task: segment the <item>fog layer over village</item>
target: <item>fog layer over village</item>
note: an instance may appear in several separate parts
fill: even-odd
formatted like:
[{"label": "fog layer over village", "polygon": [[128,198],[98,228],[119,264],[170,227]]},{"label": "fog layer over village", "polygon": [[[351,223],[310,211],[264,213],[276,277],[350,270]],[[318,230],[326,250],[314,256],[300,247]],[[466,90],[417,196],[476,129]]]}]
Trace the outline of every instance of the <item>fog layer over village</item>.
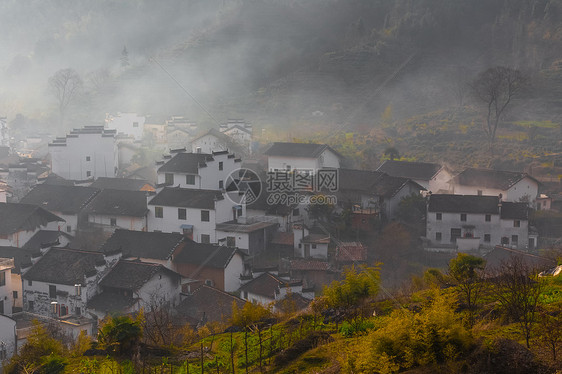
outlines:
[{"label": "fog layer over village", "polygon": [[122,372],[259,372],[390,373],[408,370],[476,373],[495,372],[553,373],[562,368],[558,352],[562,338],[562,283],[559,278],[562,238],[562,2],[558,0],[236,0],[12,1],[0,2],[0,252],[0,358],[5,373]]}]

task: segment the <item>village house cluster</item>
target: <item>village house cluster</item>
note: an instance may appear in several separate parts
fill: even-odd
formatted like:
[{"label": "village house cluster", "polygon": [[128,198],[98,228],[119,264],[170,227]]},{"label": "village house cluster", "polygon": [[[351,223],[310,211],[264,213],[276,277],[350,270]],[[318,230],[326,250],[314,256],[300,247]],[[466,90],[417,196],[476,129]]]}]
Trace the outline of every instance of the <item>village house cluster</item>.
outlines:
[{"label": "village house cluster", "polygon": [[[552,199],[541,193],[541,183],[526,173],[469,168],[458,173],[441,164],[387,160],[375,170],[347,169],[344,157],[326,144],[275,142],[260,149],[253,135],[253,125],[236,118],[203,133],[196,124],[178,115],[162,121],[132,113],[108,114],[104,125],[77,128],[60,138],[28,139],[18,147],[2,141],[0,180],[0,337],[4,358],[14,353],[25,339],[31,318],[56,321],[67,334],[75,337],[82,331],[94,335],[99,320],[112,313],[135,313],[144,308],[167,307],[180,319],[195,326],[229,316],[232,303],[254,302],[279,308],[287,297],[299,307],[306,307],[323,286],[339,278],[345,265],[367,263],[370,248],[359,240],[341,242],[326,225],[321,213],[322,204],[332,206],[334,212],[349,211],[352,229],[372,231],[374,221],[389,222],[397,219],[401,200],[411,196],[426,197],[426,232],[422,240],[426,251],[476,251],[483,254],[497,246],[522,251],[533,251],[540,241],[536,230],[529,225],[529,209],[552,209]],[[151,167],[137,165],[143,144],[162,150],[163,157]]]}]

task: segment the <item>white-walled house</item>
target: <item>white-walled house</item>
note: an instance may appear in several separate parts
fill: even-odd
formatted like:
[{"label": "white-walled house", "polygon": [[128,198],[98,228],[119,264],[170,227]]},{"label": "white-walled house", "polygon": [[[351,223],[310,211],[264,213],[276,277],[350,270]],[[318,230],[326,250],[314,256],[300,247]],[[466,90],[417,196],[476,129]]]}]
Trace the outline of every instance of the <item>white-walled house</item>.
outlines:
[{"label": "white-walled house", "polygon": [[215,190],[225,189],[228,176],[235,170],[240,168],[241,160],[226,151],[218,151],[211,154],[197,153],[187,153],[181,152],[176,154],[159,167],[157,172],[159,185],[163,185],[187,188]]},{"label": "white-walled house", "polygon": [[36,205],[60,217],[65,220],[63,231],[71,235],[75,235],[77,229],[83,221],[87,221],[87,217],[84,217],[83,210],[86,206],[100,191],[99,189],[90,187],[40,184],[34,187],[21,201],[21,203]]},{"label": "white-walled house", "polygon": [[385,173],[391,176],[406,178],[415,182],[424,188],[424,189],[433,193],[446,193],[449,189],[449,181],[453,176],[450,170],[445,166],[435,163],[419,162],[401,161],[387,160],[377,168],[377,171]]},{"label": "white-walled house", "polygon": [[112,189],[104,189],[99,192],[87,205],[84,209],[84,213],[87,214],[89,225],[102,228],[104,232],[112,232],[119,228],[128,230],[143,231],[147,231],[147,216],[148,212],[146,200],[147,198],[147,192],[143,191],[132,191]]},{"label": "white-walled house", "polygon": [[426,238],[429,243],[427,248],[435,250],[449,250],[468,251],[482,249],[490,249],[497,245],[501,245],[517,249],[534,249],[536,245],[536,237],[529,237],[528,216],[528,207],[527,203],[511,202],[503,202],[496,196],[460,195],[434,194],[429,197],[427,216]]},{"label": "white-walled house", "polygon": [[244,147],[249,154],[251,150],[251,145],[253,133],[253,126],[242,119],[228,119],[226,124],[221,124],[219,128],[220,132],[228,136],[235,142]]},{"label": "white-walled house", "polygon": [[450,187],[450,193],[462,195],[480,195],[497,196],[502,195],[502,201],[507,201],[516,202],[523,201],[533,205],[538,197],[539,187],[539,183],[536,179],[525,173],[504,171],[488,169],[467,168],[449,181]]},{"label": "white-walled house", "polygon": [[0,315],[0,370],[3,370],[3,365],[1,365],[1,362],[8,361],[16,353],[17,345],[16,321],[8,316],[4,315]]},{"label": "white-walled house", "polygon": [[118,113],[117,115],[113,115],[108,113],[106,115],[105,124],[106,128],[111,129],[115,129],[118,133],[122,133],[127,135],[131,135],[137,140],[141,140],[143,136],[144,126],[146,120],[146,116],[140,116],[135,113]]},{"label": "white-walled house", "polygon": [[95,314],[101,320],[109,314],[116,313],[134,313],[143,309],[148,310],[159,307],[172,308],[178,305],[180,301],[181,285],[181,275],[160,264],[135,261],[120,260],[99,283],[99,292],[87,302],[88,312]]},{"label": "white-walled house", "polygon": [[294,250],[294,257],[307,258],[328,259],[328,247],[331,240],[330,235],[325,233],[318,228],[314,227],[309,230],[309,228],[302,224],[293,224]]},{"label": "white-walled house", "polygon": [[238,248],[207,244],[197,243],[187,238],[185,244],[174,256],[173,261],[173,268],[184,277],[194,280],[199,280],[200,282],[227,292],[236,292],[241,285],[240,278],[245,272],[244,259],[245,255]]},{"label": "white-walled house", "polygon": [[293,294],[300,294],[306,297],[313,298],[313,295],[303,294],[303,290],[302,281],[292,280],[275,275],[268,272],[265,272],[240,287],[240,292],[241,298],[253,303],[258,303],[265,306],[276,301],[284,299],[287,296]]},{"label": "white-walled house", "polygon": [[216,225],[236,218],[245,214],[245,206],[236,204],[230,199],[225,197],[223,192],[215,190],[203,190],[174,187],[165,187],[148,202],[148,231],[157,231],[182,233],[197,242],[204,243],[216,243]]},{"label": "white-walled house", "polygon": [[43,230],[59,231],[65,224],[64,220],[42,208],[35,205],[16,203],[0,203],[0,245],[4,246],[23,247],[38,231]]},{"label": "white-walled house", "polygon": [[13,258],[0,258],[0,314],[7,315],[12,315],[12,309],[15,304],[14,296],[18,296],[14,292],[21,288],[21,286],[17,284],[13,284],[12,271],[15,267]]},{"label": "white-walled house", "polygon": [[109,130],[104,128],[104,126],[86,126],[80,129],[74,129],[65,138],[56,138],[53,142],[49,143],[49,152],[51,156],[51,168],[52,172],[66,179],[73,180],[81,180],[94,179],[98,177],[115,177],[118,169],[118,154],[115,136],[117,130]]},{"label": "white-walled house", "polygon": [[27,269],[22,268],[24,310],[49,317],[59,318],[69,315],[85,315],[87,302],[98,293],[98,285],[100,281],[115,265],[121,256],[121,252],[105,253],[93,252],[54,247],[44,254],[37,262]]},{"label": "white-walled house", "polygon": [[281,170],[305,172],[307,171],[313,173],[320,169],[327,168],[338,169],[343,158],[342,156],[327,145],[323,144],[299,143],[289,143],[275,142],[264,153],[268,159],[268,170],[271,171]]},{"label": "white-walled house", "polygon": [[246,153],[244,148],[235,142],[228,136],[224,134],[215,128],[211,128],[210,130],[196,138],[191,143],[191,149],[193,153],[207,153],[209,154],[213,152],[224,151],[228,151],[232,153],[238,153],[242,154]]}]

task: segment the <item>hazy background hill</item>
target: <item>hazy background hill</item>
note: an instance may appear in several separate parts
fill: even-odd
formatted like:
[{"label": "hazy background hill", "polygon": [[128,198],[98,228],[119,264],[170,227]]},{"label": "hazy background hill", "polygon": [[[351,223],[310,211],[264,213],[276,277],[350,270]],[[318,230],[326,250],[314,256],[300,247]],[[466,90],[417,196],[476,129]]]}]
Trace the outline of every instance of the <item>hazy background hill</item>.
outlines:
[{"label": "hazy background hill", "polygon": [[[514,115],[521,119],[557,119],[562,112],[560,103],[562,55],[562,1],[556,0],[258,0],[198,0],[161,2],[156,0],[40,1],[23,2],[13,0],[0,3],[0,112],[12,116],[19,113],[53,123],[54,101],[47,88],[48,77],[60,69],[70,67],[78,71],[84,80],[88,92],[74,110],[75,122],[101,121],[107,111],[135,111],[158,115],[183,114],[208,125],[214,122],[182,89],[181,85],[220,121],[228,117],[243,117],[258,123],[286,126],[303,121],[324,125],[348,123],[351,128],[368,129],[380,123],[384,110],[392,106],[392,119],[397,120],[469,103],[467,85],[480,70],[497,65],[506,65],[526,71],[532,78],[534,88],[522,101]],[[125,46],[127,51],[125,64],[122,52]]]}]

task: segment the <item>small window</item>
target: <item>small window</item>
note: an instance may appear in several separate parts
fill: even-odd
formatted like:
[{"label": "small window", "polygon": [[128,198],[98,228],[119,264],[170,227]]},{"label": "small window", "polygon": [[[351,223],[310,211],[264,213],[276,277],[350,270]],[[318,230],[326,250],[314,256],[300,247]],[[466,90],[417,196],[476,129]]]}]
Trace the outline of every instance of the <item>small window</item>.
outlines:
[{"label": "small window", "polygon": [[209,279],[207,279],[206,278],[205,283],[207,286],[211,286],[212,287],[214,283],[213,280]]},{"label": "small window", "polygon": [[511,238],[512,245],[518,245],[518,235],[512,235]]},{"label": "small window", "polygon": [[52,299],[56,299],[56,286],[54,285],[49,285],[49,297]]},{"label": "small window", "polygon": [[442,221],[442,213],[436,213],[436,220],[440,221],[441,219]]},{"label": "small window", "polygon": [[491,216],[490,214],[486,214],[485,217],[485,221],[487,222],[491,222]]},{"label": "small window", "polygon": [[89,177],[91,176],[91,171],[86,171],[86,176]]},{"label": "small window", "polygon": [[163,207],[155,207],[155,217],[158,218],[163,218]]},{"label": "small window", "polygon": [[501,240],[501,244],[504,245],[508,245],[509,243],[509,238],[507,237],[502,237]]},{"label": "small window", "polygon": [[477,194],[478,196],[482,196],[483,195],[483,191],[481,190],[477,190]]},{"label": "small window", "polygon": [[209,222],[210,220],[210,212],[207,210],[202,210],[201,213],[201,221],[204,222]]},{"label": "small window", "polygon": [[206,234],[201,234],[201,243],[205,244],[209,244],[210,242],[210,235]]},{"label": "small window", "polygon": [[467,214],[463,213],[460,215],[460,220],[464,222],[467,221]]},{"label": "small window", "polygon": [[236,237],[228,236],[226,242],[227,247],[235,247],[236,245]]},{"label": "small window", "polygon": [[292,215],[295,216],[299,216],[300,214],[299,208],[295,208],[294,210],[293,208]]},{"label": "small window", "polygon": [[32,280],[28,280],[28,286],[32,286]]},{"label": "small window", "polygon": [[13,299],[18,299],[18,291],[13,291]]},{"label": "small window", "polygon": [[71,225],[67,225],[66,227],[66,231],[69,232],[73,231],[72,230]]},{"label": "small window", "polygon": [[484,242],[488,243],[491,242],[491,235],[489,234],[484,234]]},{"label": "small window", "polygon": [[513,227],[520,227],[520,220],[514,220]]},{"label": "small window", "polygon": [[134,128],[138,128],[139,124],[138,122],[133,122],[133,126]]},{"label": "small window", "polygon": [[195,175],[186,175],[186,184],[189,185],[195,185]]},{"label": "small window", "polygon": [[311,245],[312,249],[316,249],[317,248],[317,244],[313,244]]},{"label": "small window", "polygon": [[441,241],[442,239],[442,234],[441,232],[437,232],[436,231],[435,236],[436,241]]},{"label": "small window", "polygon": [[165,173],[165,184],[172,185],[173,185],[174,181],[174,174],[172,173]]},{"label": "small window", "polygon": [[286,165],[286,170],[290,171],[291,169],[291,165]]},{"label": "small window", "polygon": [[223,189],[224,188],[224,184],[223,180],[219,180],[219,189]]},{"label": "small window", "polygon": [[181,220],[186,220],[186,209],[184,208],[178,208],[178,219]]},{"label": "small window", "polygon": [[[80,316],[81,314],[81,309],[80,307],[76,307],[75,310],[75,315]],[[87,332],[86,330],[86,334],[87,336]]]},{"label": "small window", "polygon": [[110,218],[110,226],[114,227],[117,226],[117,222],[116,218]]},{"label": "small window", "polygon": [[222,161],[218,163],[219,170],[221,170],[222,172],[223,168],[223,162]]},{"label": "small window", "polygon": [[34,301],[28,301],[28,309],[29,311],[33,311],[34,309]]},{"label": "small window", "polygon": [[91,157],[90,156],[86,156],[86,161],[91,161]]},{"label": "small window", "polygon": [[1,272],[0,273],[0,286],[5,286],[6,284],[6,273],[7,272],[3,271]]},{"label": "small window", "polygon": [[243,291],[243,297],[244,299],[248,299],[248,292],[247,291]]}]

